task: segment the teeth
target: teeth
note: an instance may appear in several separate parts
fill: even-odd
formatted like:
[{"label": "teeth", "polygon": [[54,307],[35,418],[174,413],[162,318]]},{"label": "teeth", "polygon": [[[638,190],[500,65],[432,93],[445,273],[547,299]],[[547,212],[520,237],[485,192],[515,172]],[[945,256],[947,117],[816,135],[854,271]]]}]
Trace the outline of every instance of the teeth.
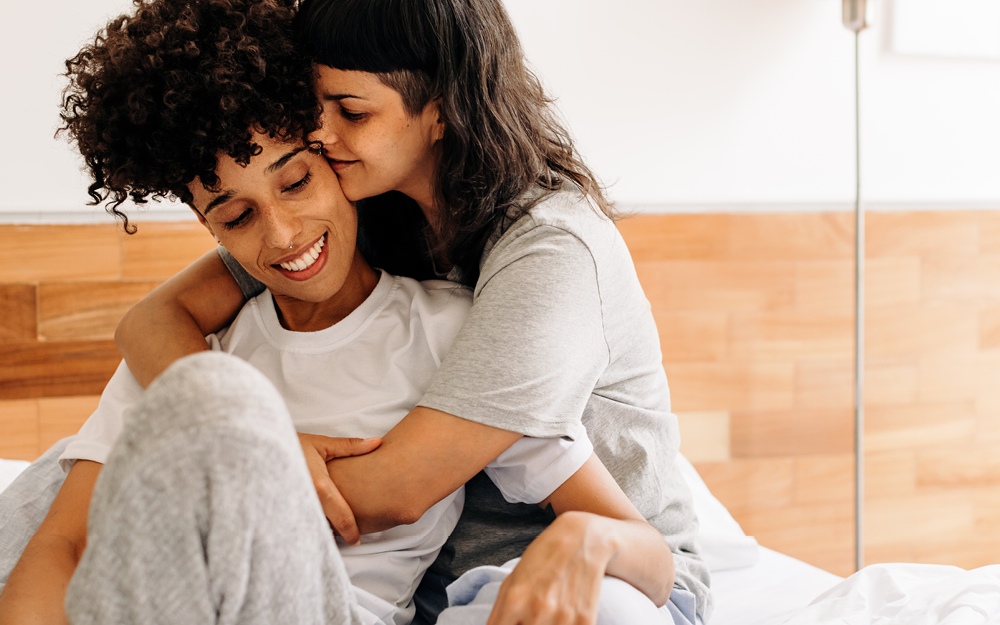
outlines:
[{"label": "teeth", "polygon": [[280,266],[287,271],[301,271],[311,266],[315,262],[319,255],[325,244],[326,234],[311,248],[303,253],[300,257],[291,261],[280,263]]}]

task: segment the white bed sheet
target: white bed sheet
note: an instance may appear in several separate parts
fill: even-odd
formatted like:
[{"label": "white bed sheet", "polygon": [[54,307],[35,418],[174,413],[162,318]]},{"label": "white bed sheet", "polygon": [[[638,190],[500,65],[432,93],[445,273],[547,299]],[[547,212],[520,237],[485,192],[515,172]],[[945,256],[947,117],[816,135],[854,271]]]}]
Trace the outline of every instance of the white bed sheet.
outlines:
[{"label": "white bed sheet", "polygon": [[803,609],[818,596],[843,580],[843,578],[788,556],[761,546],[757,562],[751,567],[712,572],[712,587],[714,598],[714,613],[707,625],[778,625]]},{"label": "white bed sheet", "polygon": [[25,461],[13,460],[4,459],[0,458],[0,492],[3,492],[10,483],[27,467],[29,463]]}]

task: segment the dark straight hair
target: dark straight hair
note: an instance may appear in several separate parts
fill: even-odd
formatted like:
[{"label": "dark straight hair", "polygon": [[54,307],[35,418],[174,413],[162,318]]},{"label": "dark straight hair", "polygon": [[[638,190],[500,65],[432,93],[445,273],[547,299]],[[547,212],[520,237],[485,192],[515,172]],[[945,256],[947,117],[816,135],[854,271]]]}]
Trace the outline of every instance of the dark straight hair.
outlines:
[{"label": "dark straight hair", "polygon": [[606,198],[602,186],[582,160],[564,126],[559,121],[537,77],[526,66],[518,37],[500,0],[304,0],[296,17],[297,30],[316,63],[339,69],[375,73],[383,83],[399,92],[410,115],[418,115],[431,100],[437,100],[446,127],[437,184],[440,220],[440,247],[450,261],[461,269],[469,282],[477,280],[482,252],[491,234],[508,226],[543,198],[571,183],[589,196],[600,210],[613,219],[616,213]]}]

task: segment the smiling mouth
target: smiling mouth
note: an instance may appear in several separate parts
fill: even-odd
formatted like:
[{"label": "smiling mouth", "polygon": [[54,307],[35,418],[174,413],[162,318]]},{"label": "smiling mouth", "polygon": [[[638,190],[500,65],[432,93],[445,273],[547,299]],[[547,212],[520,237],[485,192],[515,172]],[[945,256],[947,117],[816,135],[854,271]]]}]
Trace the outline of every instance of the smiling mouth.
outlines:
[{"label": "smiling mouth", "polygon": [[311,248],[307,250],[299,257],[290,261],[279,263],[278,266],[287,271],[294,272],[304,271],[313,265],[318,258],[325,244],[327,234],[324,234]]}]

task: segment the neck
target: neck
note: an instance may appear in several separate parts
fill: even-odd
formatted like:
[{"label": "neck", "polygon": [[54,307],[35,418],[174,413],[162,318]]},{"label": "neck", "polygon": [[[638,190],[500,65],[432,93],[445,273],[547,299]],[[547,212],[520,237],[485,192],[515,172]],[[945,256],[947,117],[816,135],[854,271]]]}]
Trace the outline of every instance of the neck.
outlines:
[{"label": "neck", "polygon": [[361,305],[374,289],[378,281],[378,275],[366,262],[359,251],[355,251],[351,267],[342,286],[333,296],[322,302],[312,302],[300,300],[289,296],[273,293],[275,303],[280,323],[287,330],[298,332],[314,332],[326,329],[341,321]]},{"label": "neck", "polygon": [[437,270],[447,272],[453,265],[439,246],[442,234],[440,196],[438,192],[438,184],[440,160],[440,152],[434,158],[426,159],[426,163],[419,174],[412,177],[413,183],[404,188],[398,189],[403,193],[415,201],[420,208],[431,229],[431,239],[430,244],[434,254],[434,263]]}]

